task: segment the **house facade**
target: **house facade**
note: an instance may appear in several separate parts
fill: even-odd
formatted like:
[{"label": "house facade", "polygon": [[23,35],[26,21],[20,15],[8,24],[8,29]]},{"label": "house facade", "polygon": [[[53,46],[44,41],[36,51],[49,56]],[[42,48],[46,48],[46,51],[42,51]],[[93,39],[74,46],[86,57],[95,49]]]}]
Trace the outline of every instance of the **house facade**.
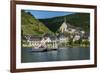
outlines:
[{"label": "house facade", "polygon": [[27,45],[28,47],[39,48],[47,48],[51,49],[54,48],[58,48],[57,39],[56,37],[52,36],[53,37],[49,36],[44,36],[40,37],[34,36],[25,36],[26,38],[26,40],[28,44]]}]

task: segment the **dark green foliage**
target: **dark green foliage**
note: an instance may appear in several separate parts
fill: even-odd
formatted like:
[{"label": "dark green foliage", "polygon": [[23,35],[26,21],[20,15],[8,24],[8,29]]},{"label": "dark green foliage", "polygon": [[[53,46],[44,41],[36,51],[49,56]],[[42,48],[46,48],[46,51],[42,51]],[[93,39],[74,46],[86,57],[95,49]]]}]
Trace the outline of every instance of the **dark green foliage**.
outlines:
[{"label": "dark green foliage", "polygon": [[66,23],[69,23],[71,25],[82,28],[83,29],[87,32],[91,31],[90,30],[90,14],[88,13],[74,13],[76,14],[72,14],[65,16],[61,16],[47,19],[40,19],[40,21],[46,25],[51,31],[56,32],[57,32],[58,29],[64,21],[64,18],[66,18]]},{"label": "dark green foliage", "polygon": [[45,26],[47,26],[52,32],[56,32],[63,22],[63,18],[59,17],[55,17],[57,18],[45,19],[40,19],[41,22],[45,24]]}]

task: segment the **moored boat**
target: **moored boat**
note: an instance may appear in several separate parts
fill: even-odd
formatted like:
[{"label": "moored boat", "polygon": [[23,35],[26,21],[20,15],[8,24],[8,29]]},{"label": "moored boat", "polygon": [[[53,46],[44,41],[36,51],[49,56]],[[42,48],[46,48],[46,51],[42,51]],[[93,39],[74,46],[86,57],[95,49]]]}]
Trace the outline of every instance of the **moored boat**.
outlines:
[{"label": "moored boat", "polygon": [[45,50],[47,48],[41,48],[35,49],[37,48],[32,48],[32,52],[41,52]]},{"label": "moored boat", "polygon": [[40,47],[42,48],[32,48],[32,52],[41,52],[52,51],[57,50],[57,48],[51,48],[53,49],[49,48],[44,48]]}]

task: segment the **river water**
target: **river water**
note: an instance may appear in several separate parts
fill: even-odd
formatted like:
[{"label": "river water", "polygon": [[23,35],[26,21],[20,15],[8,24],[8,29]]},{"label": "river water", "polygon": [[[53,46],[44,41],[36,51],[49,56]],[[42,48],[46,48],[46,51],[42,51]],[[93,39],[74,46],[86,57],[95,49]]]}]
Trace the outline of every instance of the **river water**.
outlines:
[{"label": "river water", "polygon": [[61,61],[76,60],[86,60],[90,59],[90,48],[64,48],[57,50],[48,51],[44,52],[32,52],[32,48],[22,48],[21,53],[21,62],[24,63],[37,62],[41,62],[56,61]]}]

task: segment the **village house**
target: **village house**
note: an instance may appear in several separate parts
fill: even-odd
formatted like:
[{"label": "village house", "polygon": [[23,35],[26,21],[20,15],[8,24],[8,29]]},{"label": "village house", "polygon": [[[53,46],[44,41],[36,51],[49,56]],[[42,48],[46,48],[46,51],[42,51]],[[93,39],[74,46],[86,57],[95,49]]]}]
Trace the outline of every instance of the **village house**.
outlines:
[{"label": "village house", "polygon": [[60,43],[67,43],[69,40],[69,38],[67,37],[62,33],[58,35],[58,39]]},{"label": "village house", "polygon": [[75,35],[73,39],[73,42],[78,40],[82,37],[79,35]]},{"label": "village house", "polygon": [[25,37],[28,44],[27,46],[31,47],[33,47],[31,46],[36,47],[40,45],[40,40],[41,42],[42,37],[32,36],[31,34],[30,36],[28,35],[23,36]]},{"label": "village house", "polygon": [[90,41],[90,34],[89,33],[85,33],[83,37],[82,41]]},{"label": "village house", "polygon": [[57,38],[55,36],[45,35],[40,37],[36,36],[25,36],[26,40],[28,44],[27,46],[29,47],[38,48],[44,47],[45,48],[52,48],[50,49],[54,48],[58,48],[57,42]]},{"label": "village house", "polygon": [[54,48],[58,48],[57,40],[58,42],[58,40],[56,36],[53,36],[49,34],[45,34],[43,37],[45,38],[45,40],[47,48],[52,48],[50,49]]}]

